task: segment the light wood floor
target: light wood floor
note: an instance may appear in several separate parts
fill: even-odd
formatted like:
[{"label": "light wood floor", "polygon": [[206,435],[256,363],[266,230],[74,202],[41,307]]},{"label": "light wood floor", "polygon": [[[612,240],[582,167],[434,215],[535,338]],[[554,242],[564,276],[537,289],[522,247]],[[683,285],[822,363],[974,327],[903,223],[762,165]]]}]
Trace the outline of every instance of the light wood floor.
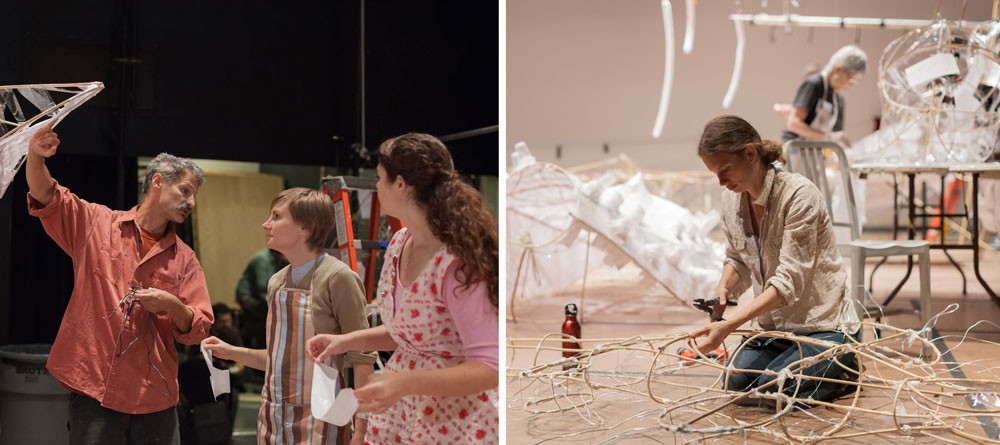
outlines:
[{"label": "light wood floor", "polygon": [[[559,359],[559,352],[507,348],[507,443],[682,443],[703,441],[704,436],[667,431],[658,417],[664,406],[651,399],[604,391],[584,408],[555,413],[534,414],[525,409],[524,401],[547,390],[539,387],[540,381],[518,377],[517,371],[538,363],[546,363]],[[960,379],[982,379],[997,383],[994,392],[985,392],[985,401],[1000,403],[1000,334],[1000,305],[989,297],[973,275],[971,251],[956,251],[951,253],[967,276],[967,293],[963,294],[961,275],[940,251],[932,251],[932,313],[938,313],[953,304],[958,305],[955,312],[940,317],[930,334],[951,365],[942,376]],[[705,314],[680,306],[666,295],[636,295],[626,283],[606,282],[588,286],[588,302],[584,307],[583,338],[626,338],[632,336],[659,336],[688,331],[706,322]],[[573,291],[542,301],[517,301],[517,323],[508,318],[506,325],[509,343],[526,338],[537,338],[558,331],[562,320],[562,305],[571,302],[579,303],[579,296]],[[872,415],[852,417],[850,424],[857,432],[896,429],[893,433],[829,441],[833,443],[884,443],[888,441],[915,443],[936,443],[954,440],[958,443],[976,443],[951,435],[939,436],[934,433],[902,432],[891,417]],[[918,276],[915,268],[913,274],[888,308],[906,311],[883,319],[884,323],[904,329],[918,329],[923,326],[913,309],[918,305]],[[790,431],[823,431],[845,415],[825,407],[791,413],[783,422]],[[905,260],[893,259],[880,268],[874,279],[874,298],[881,300],[905,273]],[[988,416],[973,417],[963,428],[973,436],[1000,440],[997,425],[1000,419],[995,412]],[[1000,290],[1000,252],[986,251],[981,259],[981,271],[994,290]],[[876,410],[892,409],[894,394],[890,391],[861,391],[859,405]],[[746,421],[766,418],[774,413],[773,409],[741,407],[726,409],[727,415]],[[779,439],[752,434],[735,434],[712,440],[722,443],[774,443]],[[704,371],[688,371],[683,377],[694,386],[712,384],[718,373],[705,366]],[[608,368],[639,373],[649,369],[649,362],[635,364],[607,363]],[[959,408],[969,408],[971,402],[959,400]],[[869,273],[877,261],[872,260],[868,265]],[[656,391],[673,391],[669,387]]]}]

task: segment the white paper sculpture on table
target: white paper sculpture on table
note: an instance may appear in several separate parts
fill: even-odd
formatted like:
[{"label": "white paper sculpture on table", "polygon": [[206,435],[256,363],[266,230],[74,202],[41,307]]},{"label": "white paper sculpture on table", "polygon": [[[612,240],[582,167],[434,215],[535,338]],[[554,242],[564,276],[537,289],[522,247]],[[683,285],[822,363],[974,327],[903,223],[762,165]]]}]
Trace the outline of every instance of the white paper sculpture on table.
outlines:
[{"label": "white paper sculpture on table", "polygon": [[973,26],[944,20],[938,20],[927,27],[914,30],[895,40],[887,47],[880,60],[878,85],[882,101],[882,119],[879,143],[887,162],[926,164],[955,164],[985,161],[997,146],[1000,127],[1000,100],[997,89],[1000,78],[1000,40],[1000,22],[987,22]]},{"label": "white paper sculpture on table", "polygon": [[103,89],[103,84],[98,81],[89,83],[0,86],[0,197],[4,196],[7,189],[20,167],[27,153],[29,140],[37,130],[51,121],[56,125],[72,111],[98,93]]},{"label": "white paper sculpture on table", "polygon": [[640,172],[619,185],[610,173],[586,183],[556,165],[536,162],[523,143],[518,143],[512,158],[514,170],[507,179],[507,277],[512,316],[516,321],[515,301],[519,298],[547,297],[572,285],[586,290],[588,269],[592,275],[598,269],[617,271],[629,263],[640,267],[642,281],[660,285],[672,295],[675,304],[687,306],[690,299],[710,295],[721,274],[725,247],[708,236],[719,223],[719,214],[713,211],[695,213],[647,191]]}]

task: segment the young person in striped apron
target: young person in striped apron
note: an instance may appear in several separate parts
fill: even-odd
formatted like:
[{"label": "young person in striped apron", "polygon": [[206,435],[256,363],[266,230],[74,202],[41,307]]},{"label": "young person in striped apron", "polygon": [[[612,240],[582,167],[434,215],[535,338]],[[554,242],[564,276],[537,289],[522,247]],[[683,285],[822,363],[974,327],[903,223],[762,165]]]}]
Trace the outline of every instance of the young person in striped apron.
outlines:
[{"label": "young person in striped apron", "polygon": [[380,145],[377,190],[383,211],[402,220],[407,227],[396,233],[388,246],[378,288],[379,311],[384,325],[343,335],[318,335],[308,342],[309,351],[317,361],[347,351],[395,350],[383,373],[355,391],[361,410],[370,412],[366,443],[487,444],[498,443],[497,387],[499,382],[498,361],[498,242],[496,221],[484,206],[480,193],[459,179],[446,146],[430,135],[409,133],[389,140]]},{"label": "young person in striped apron", "polygon": [[[337,436],[336,426],[314,419],[310,412],[310,402],[313,365],[304,352],[306,341],[316,334],[345,334],[369,328],[364,312],[366,303],[360,278],[346,264],[324,252],[324,244],[335,223],[335,215],[332,200],[320,191],[306,188],[293,188],[280,193],[272,202],[270,216],[263,225],[267,247],[284,254],[290,264],[273,275],[268,284],[267,349],[251,349],[229,345],[215,337],[205,340],[205,347],[217,357],[242,363],[253,368],[266,370],[258,421],[257,439],[259,444],[335,444]],[[353,366],[356,386],[363,386],[373,373],[374,353],[351,352],[332,356],[334,364],[342,371],[346,366]],[[368,425],[362,413],[355,418],[355,431],[363,433]],[[352,443],[362,444],[364,434],[355,434]]]}]

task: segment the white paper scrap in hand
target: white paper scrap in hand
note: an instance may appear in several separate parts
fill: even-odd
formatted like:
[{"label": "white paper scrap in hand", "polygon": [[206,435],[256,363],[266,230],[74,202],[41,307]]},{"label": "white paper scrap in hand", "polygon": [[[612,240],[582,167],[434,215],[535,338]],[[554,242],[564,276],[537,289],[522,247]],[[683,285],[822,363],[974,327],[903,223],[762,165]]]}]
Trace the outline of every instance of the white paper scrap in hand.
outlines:
[{"label": "white paper scrap in hand", "polygon": [[204,339],[201,345],[201,349],[207,366],[210,372],[210,380],[214,398],[217,398],[222,394],[230,392],[230,371],[227,369],[223,370],[215,368],[212,364],[212,355],[210,351],[204,347]]},{"label": "white paper scrap in hand", "polygon": [[311,399],[311,413],[314,418],[339,426],[344,426],[351,420],[358,407],[358,403],[353,390],[349,388],[339,391],[338,372],[335,367],[320,363],[314,363]]}]

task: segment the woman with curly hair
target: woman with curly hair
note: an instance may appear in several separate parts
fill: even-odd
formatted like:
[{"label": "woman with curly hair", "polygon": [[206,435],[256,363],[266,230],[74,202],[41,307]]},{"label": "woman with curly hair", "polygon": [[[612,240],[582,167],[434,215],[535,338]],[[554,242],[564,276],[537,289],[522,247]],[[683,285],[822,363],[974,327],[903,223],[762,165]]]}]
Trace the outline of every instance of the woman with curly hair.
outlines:
[{"label": "woman with curly hair", "polygon": [[498,229],[493,218],[484,206],[480,193],[459,178],[446,146],[431,135],[411,133],[387,140],[379,147],[377,193],[384,212],[403,221],[407,227],[395,233],[388,247],[377,290],[379,309],[384,325],[343,335],[317,335],[307,343],[308,351],[317,360],[349,351],[395,350],[383,374],[356,391],[360,411],[370,413],[366,443],[497,443],[498,439]]}]

